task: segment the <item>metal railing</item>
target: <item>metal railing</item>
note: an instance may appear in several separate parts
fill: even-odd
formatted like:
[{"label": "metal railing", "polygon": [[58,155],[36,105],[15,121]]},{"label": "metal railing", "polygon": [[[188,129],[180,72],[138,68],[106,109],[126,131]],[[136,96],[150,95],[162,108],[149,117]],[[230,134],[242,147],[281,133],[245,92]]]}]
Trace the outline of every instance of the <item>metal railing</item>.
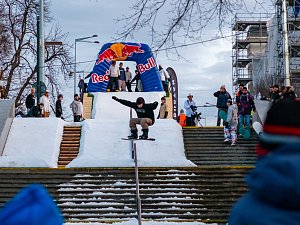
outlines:
[{"label": "metal railing", "polygon": [[[136,143],[135,144],[133,139],[130,143],[131,143],[132,159],[134,160],[135,168],[135,172],[136,190],[136,197],[137,215],[138,225],[142,225],[142,212],[141,201],[139,187],[139,172],[137,160],[137,156]],[[130,108],[130,120],[132,117],[132,108]]]}]

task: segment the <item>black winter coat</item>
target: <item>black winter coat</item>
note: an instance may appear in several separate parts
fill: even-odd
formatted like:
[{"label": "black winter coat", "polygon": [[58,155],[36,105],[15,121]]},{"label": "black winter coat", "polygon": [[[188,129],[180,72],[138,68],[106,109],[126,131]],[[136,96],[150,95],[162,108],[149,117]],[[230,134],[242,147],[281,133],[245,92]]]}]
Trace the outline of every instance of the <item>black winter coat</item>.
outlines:
[{"label": "black winter coat", "polygon": [[132,108],[136,111],[138,118],[150,118],[152,120],[152,124],[154,124],[155,121],[153,109],[154,111],[157,108],[158,104],[158,102],[157,102],[152,103],[144,104],[142,108],[138,108],[137,104],[135,102],[131,102],[126,100],[120,99],[116,99],[116,101],[117,101],[124,105]]},{"label": "black winter coat", "polygon": [[25,102],[27,110],[28,109],[31,109],[34,105],[35,107],[35,99],[34,95],[30,94],[26,97],[26,102]]},{"label": "black winter coat", "polygon": [[214,96],[217,97],[217,108],[222,108],[226,109],[228,108],[226,102],[227,104],[227,100],[230,99],[231,99],[231,98],[230,94],[226,91],[227,92],[222,92],[218,91],[214,93]]},{"label": "black winter coat", "polygon": [[56,117],[60,118],[62,115],[62,109],[61,100],[57,100],[56,103],[56,110],[55,111]]}]

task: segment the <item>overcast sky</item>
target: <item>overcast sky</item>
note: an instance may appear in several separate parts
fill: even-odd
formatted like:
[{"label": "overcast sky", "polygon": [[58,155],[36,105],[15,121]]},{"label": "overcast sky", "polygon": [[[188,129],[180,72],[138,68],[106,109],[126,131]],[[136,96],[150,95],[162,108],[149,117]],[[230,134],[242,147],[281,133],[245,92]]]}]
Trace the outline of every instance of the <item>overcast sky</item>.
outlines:
[{"label": "overcast sky", "polygon": [[[220,85],[225,84],[230,93],[232,89],[232,84],[231,79],[232,75],[231,62],[232,47],[231,39],[223,39],[204,44],[196,45],[179,49],[180,53],[186,60],[182,59],[178,60],[174,57],[168,58],[164,53],[160,53],[157,58],[157,63],[162,64],[164,68],[171,67],[176,71],[179,81],[180,101],[184,100],[189,92],[193,93],[196,101],[198,105],[208,102],[216,103],[212,93],[219,89]],[[116,23],[116,19],[129,10],[128,6],[134,2],[133,0],[51,0],[51,9],[54,19],[61,25],[63,32],[68,33],[68,42],[74,43],[75,38],[86,37],[97,33],[98,38],[90,39],[100,41],[100,44],[88,43],[77,43],[77,62],[81,62],[95,60],[98,52],[102,45],[112,40],[118,30],[121,30],[121,24]],[[149,43],[151,38],[143,32],[137,35],[136,40],[128,40],[126,41]],[[77,65],[77,71],[84,70],[88,72],[92,70],[95,62],[91,62]],[[204,35],[203,39],[208,39],[215,34],[214,25],[208,27]],[[224,30],[224,34],[232,34],[229,25]],[[133,67],[133,63],[125,63],[125,66],[129,65]],[[248,4],[255,0],[247,0]]]}]

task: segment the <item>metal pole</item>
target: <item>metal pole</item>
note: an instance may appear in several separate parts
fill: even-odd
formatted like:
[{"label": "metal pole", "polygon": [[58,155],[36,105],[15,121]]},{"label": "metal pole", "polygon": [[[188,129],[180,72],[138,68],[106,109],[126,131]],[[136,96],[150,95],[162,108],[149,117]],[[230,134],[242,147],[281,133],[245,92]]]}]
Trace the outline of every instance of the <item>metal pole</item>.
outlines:
[{"label": "metal pole", "polygon": [[284,76],[285,74],[284,81],[284,85],[286,86],[290,86],[290,69],[289,52],[289,47],[288,32],[288,28],[287,23],[288,25],[287,17],[288,19],[287,8],[287,1],[285,0],[283,0],[283,25],[284,43],[284,51],[285,67],[285,71]]},{"label": "metal pole", "polygon": [[[44,82],[44,64],[45,60],[44,53],[44,16],[44,0],[40,0],[39,3],[39,20],[40,18],[38,29],[39,30],[38,41],[39,48],[38,53],[39,60],[38,62],[39,78],[41,82]],[[39,86],[39,83],[38,84]]]},{"label": "metal pole", "polygon": [[39,71],[40,60],[41,60],[39,56],[40,53],[39,48],[40,48],[39,41],[39,34],[40,32],[38,26],[39,28],[40,21],[39,14],[37,17],[37,68],[38,66],[37,73],[37,88],[36,92],[37,98],[37,104],[39,103],[40,97],[40,93],[41,95],[40,90],[41,89],[40,82],[40,69]]},{"label": "metal pole", "polygon": [[135,167],[135,171],[136,187],[136,193],[137,213],[138,225],[142,225],[142,219],[141,204],[141,200],[139,190],[139,179],[138,175],[139,171],[138,172],[137,158],[136,143],[134,143],[133,146],[134,157]]},{"label": "metal pole", "polygon": [[76,67],[76,52],[77,42],[75,39],[75,57],[74,72],[74,96],[76,93],[76,74],[77,76]]}]

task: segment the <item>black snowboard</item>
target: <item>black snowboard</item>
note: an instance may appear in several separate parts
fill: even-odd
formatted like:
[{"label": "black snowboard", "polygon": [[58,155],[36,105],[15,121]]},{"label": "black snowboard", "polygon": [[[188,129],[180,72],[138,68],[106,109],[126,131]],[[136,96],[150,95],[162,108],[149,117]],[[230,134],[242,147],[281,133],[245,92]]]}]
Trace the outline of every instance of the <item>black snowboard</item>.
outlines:
[{"label": "black snowboard", "polygon": [[143,139],[133,139],[125,138],[121,138],[122,140],[126,140],[139,141],[154,141],[157,140],[153,138]]}]

